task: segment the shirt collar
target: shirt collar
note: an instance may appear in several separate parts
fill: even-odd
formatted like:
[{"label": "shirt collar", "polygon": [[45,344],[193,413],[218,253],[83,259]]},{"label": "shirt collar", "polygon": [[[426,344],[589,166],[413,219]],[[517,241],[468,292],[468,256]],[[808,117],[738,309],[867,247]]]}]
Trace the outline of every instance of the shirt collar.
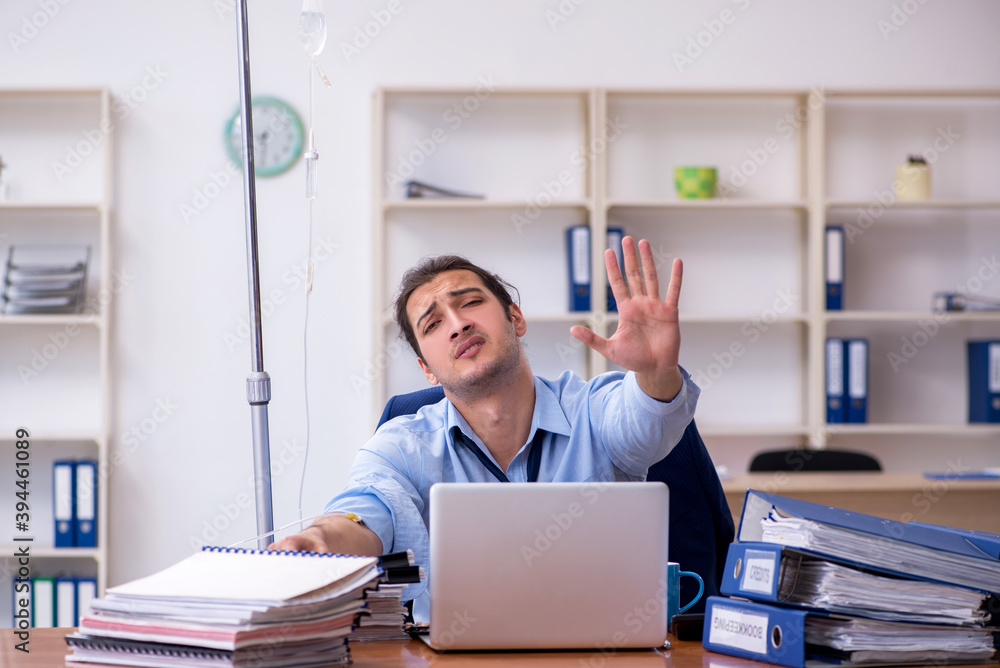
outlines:
[{"label": "shirt collar", "polygon": [[[571,432],[571,427],[566,417],[558,398],[550,387],[535,375],[534,379],[535,399],[531,427],[528,437],[527,444],[534,438],[536,430],[541,429],[547,432],[569,436]],[[455,429],[459,430],[481,448],[485,450],[485,446],[450,400],[448,399],[446,423],[448,433],[454,445]]]}]

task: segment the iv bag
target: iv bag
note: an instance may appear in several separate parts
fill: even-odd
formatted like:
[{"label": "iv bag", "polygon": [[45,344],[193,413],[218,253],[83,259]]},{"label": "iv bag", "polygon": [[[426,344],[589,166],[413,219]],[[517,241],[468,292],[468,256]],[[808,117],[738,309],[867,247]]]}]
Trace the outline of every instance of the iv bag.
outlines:
[{"label": "iv bag", "polygon": [[326,20],[322,0],[304,0],[300,16],[298,37],[301,44],[310,56],[320,55],[325,46],[327,35]]}]

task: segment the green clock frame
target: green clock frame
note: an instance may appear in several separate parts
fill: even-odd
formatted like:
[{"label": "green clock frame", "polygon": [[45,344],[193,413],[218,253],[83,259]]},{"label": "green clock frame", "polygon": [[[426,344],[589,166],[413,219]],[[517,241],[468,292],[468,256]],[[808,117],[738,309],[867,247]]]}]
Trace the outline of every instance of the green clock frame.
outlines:
[{"label": "green clock frame", "polygon": [[[279,175],[289,170],[302,156],[304,144],[305,130],[300,116],[290,104],[274,96],[255,96],[252,101],[255,135],[259,134],[257,122],[258,108],[269,110],[270,114],[279,114],[283,122],[276,130],[284,133],[284,140],[291,143],[291,147],[285,150],[281,159],[272,164],[261,164],[259,159],[260,149],[255,136],[254,152],[255,174],[262,177],[270,177]],[[226,123],[224,131],[224,141],[229,158],[242,170],[242,133],[239,131],[241,116],[238,106]]]}]

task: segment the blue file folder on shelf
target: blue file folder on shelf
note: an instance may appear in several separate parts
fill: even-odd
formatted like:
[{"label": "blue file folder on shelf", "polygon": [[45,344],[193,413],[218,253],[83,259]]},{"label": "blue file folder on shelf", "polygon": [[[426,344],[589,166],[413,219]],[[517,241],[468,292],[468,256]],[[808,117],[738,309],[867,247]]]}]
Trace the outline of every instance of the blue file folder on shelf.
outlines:
[{"label": "blue file folder on shelf", "polygon": [[867,339],[847,339],[844,344],[845,348],[846,391],[845,422],[852,423],[867,423],[868,395],[868,364],[869,360],[868,343]]},{"label": "blue file folder on shelf", "polygon": [[1000,537],[979,537],[936,526],[901,522],[749,489],[746,494],[737,534],[737,541],[775,543],[881,572],[987,591],[1000,594]]},{"label": "blue file folder on shelf", "polygon": [[75,490],[74,486],[75,474],[75,462],[67,460],[58,460],[53,463],[53,516],[55,529],[54,544],[55,548],[74,547],[74,512]]},{"label": "blue file folder on shelf", "polygon": [[843,304],[844,256],[844,231],[843,226],[831,225],[826,227],[826,260],[825,264],[826,284],[826,307],[827,311],[842,310]]},{"label": "blue file folder on shelf", "polygon": [[[607,227],[607,248],[615,252],[620,272],[624,275],[624,262],[622,244],[622,240],[625,235],[624,228],[618,227]],[[609,283],[607,287],[607,295],[606,299],[608,312],[617,312],[617,304],[613,294]]]},{"label": "blue file folder on shelf", "polygon": [[572,312],[589,311],[591,307],[590,242],[590,229],[587,225],[572,226],[566,231],[567,249],[567,258],[569,274],[569,310]]},{"label": "blue file folder on shelf", "polygon": [[82,460],[75,463],[74,543],[76,547],[91,548],[97,546],[97,462],[92,460]]},{"label": "blue file folder on shelf", "polygon": [[60,577],[55,579],[55,602],[56,606],[55,623],[56,627],[75,627],[78,623],[76,615],[77,609],[77,583],[75,579],[70,577]]},{"label": "blue file folder on shelf", "polygon": [[76,622],[74,626],[79,625],[79,621],[89,612],[91,601],[97,597],[97,582],[95,578],[84,578],[76,578],[76,594],[75,598],[76,610]]},{"label": "blue file folder on shelf", "polygon": [[970,423],[1000,423],[1000,340],[967,341],[968,377],[968,418]]},{"label": "blue file folder on shelf", "polygon": [[844,340],[837,338],[831,338],[826,340],[826,351],[825,355],[826,367],[826,421],[830,424],[838,424],[846,422],[846,366]]}]

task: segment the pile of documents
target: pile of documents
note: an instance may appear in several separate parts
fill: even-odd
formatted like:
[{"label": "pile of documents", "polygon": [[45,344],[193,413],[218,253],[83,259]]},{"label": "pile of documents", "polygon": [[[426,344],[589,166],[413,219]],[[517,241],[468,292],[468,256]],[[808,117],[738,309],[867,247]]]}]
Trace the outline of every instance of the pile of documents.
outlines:
[{"label": "pile of documents", "polygon": [[347,640],[360,613],[366,608],[365,593],[377,588],[383,573],[376,558],[300,552],[257,551],[226,548],[208,548],[158,573],[108,590],[105,597],[92,601],[89,612],[80,620],[79,631],[66,637],[72,651],[67,661],[150,666],[253,666],[257,668],[337,665],[351,663]]},{"label": "pile of documents", "polygon": [[748,489],[737,538],[730,546],[719,597],[707,599],[703,644],[707,650],[798,668],[809,665],[929,665],[989,663],[996,660],[1000,629],[1000,535],[913,522],[902,523]]},{"label": "pile of documents", "polygon": [[379,558],[379,564],[383,570],[382,580],[376,589],[370,589],[365,592],[366,607],[359,613],[355,630],[349,638],[353,641],[388,640],[409,639],[405,626],[409,611],[402,601],[407,587],[425,579],[425,573],[421,567],[414,565],[414,557],[411,550],[384,555]]}]

